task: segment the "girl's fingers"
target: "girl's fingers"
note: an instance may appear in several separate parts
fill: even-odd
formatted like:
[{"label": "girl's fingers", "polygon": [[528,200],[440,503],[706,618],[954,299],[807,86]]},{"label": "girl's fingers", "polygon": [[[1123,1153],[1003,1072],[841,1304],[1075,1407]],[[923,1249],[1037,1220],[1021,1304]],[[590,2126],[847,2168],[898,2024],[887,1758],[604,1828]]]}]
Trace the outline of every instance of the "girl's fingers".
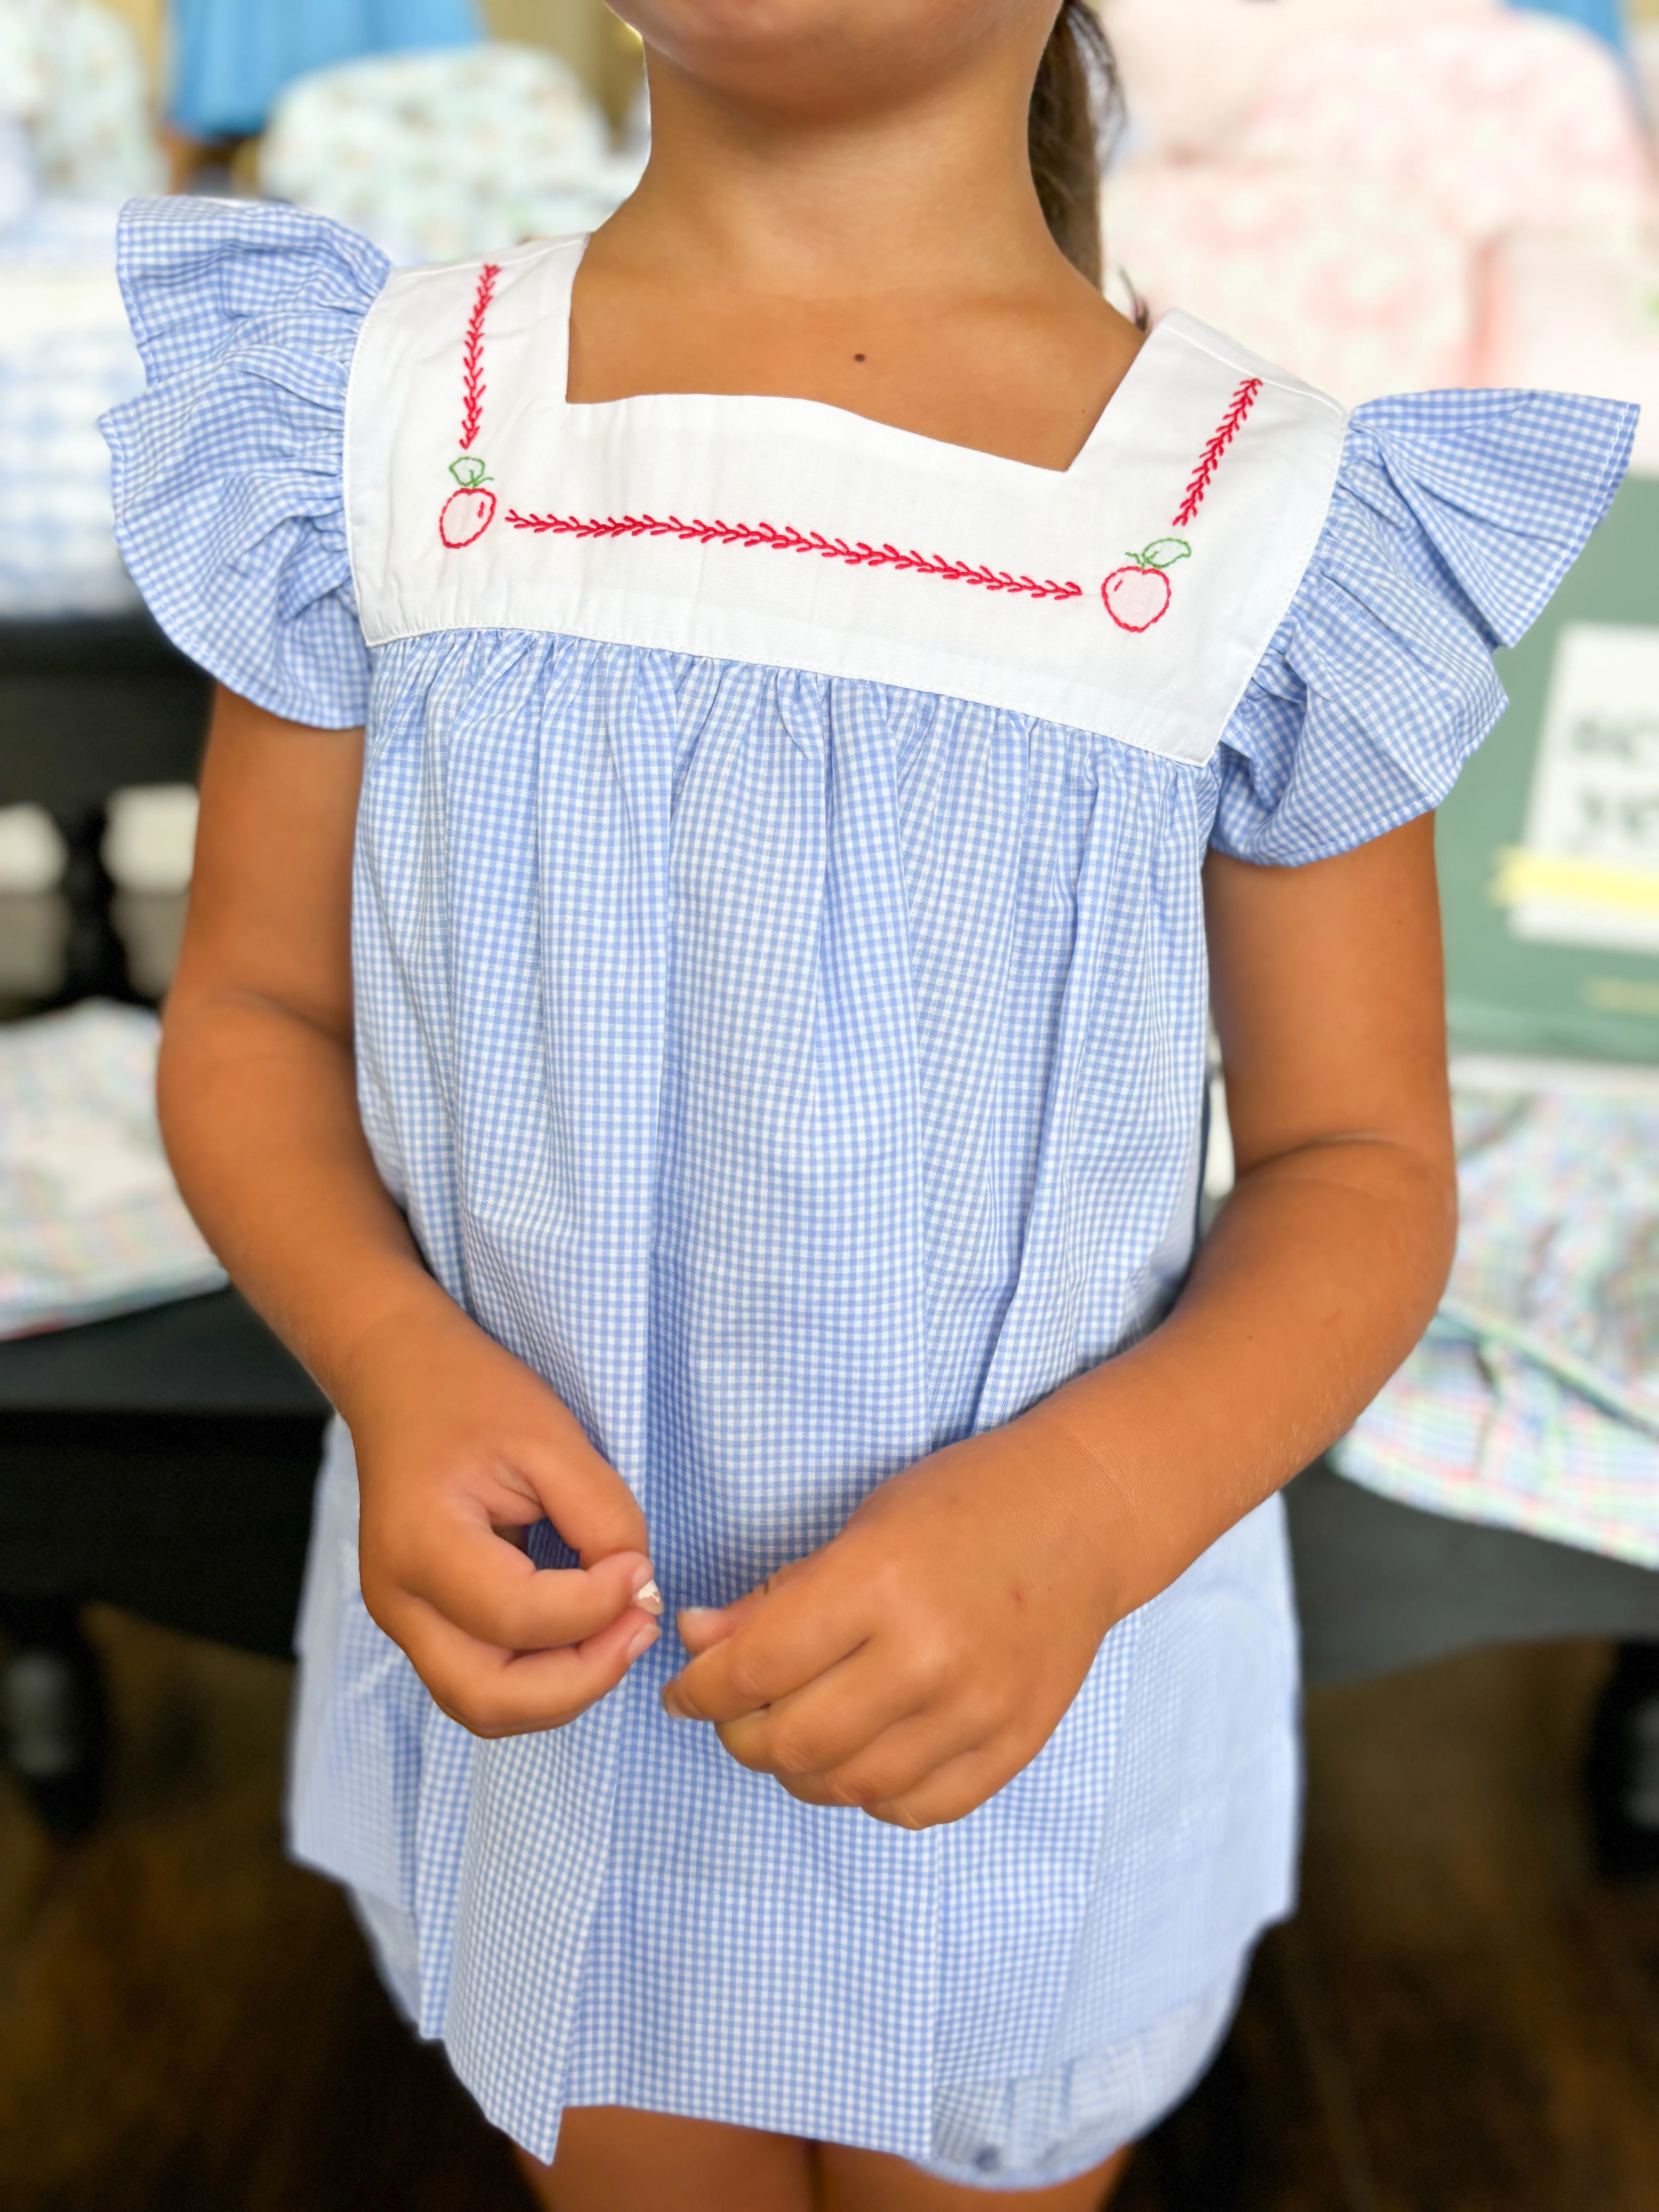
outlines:
[{"label": "girl's fingers", "polygon": [[586,1564],[623,1552],[646,1553],[648,1549],[647,1523],[639,1503],[620,1475],[581,1438],[580,1466],[562,1462],[544,1470],[527,1452],[516,1462],[521,1475],[564,1543]]},{"label": "girl's fingers", "polygon": [[865,1805],[863,1809],[876,1820],[913,1831],[959,1821],[987,1802],[1029,1762],[998,1743],[975,1747],[933,1768],[913,1784],[893,1796]]},{"label": "girl's fingers", "polygon": [[563,1649],[520,1654],[484,1647],[426,1607],[415,1607],[399,1626],[398,1639],[440,1706],[469,1731],[489,1739],[542,1731],[565,1725],[615,1687],[637,1657],[658,1639],[660,1631],[650,1617],[633,1607],[597,1633]]},{"label": "girl's fingers", "polygon": [[[719,1726],[721,1741],[732,1757],[752,1771],[775,1775],[793,1792],[799,1781],[820,1781],[890,1738],[897,1725],[915,1717],[919,1705],[914,1691],[883,1661],[875,1648],[867,1644],[805,1686],[763,1710]],[[879,1793],[885,1796],[906,1784],[896,1779]]]},{"label": "girl's fingers", "polygon": [[767,1596],[764,1589],[754,1591],[725,1608],[684,1607],[678,1613],[677,1623],[683,1644],[695,1657],[727,1640],[752,1618]]},{"label": "girl's fingers", "polygon": [[954,1763],[982,1749],[988,1738],[983,1717],[966,1710],[945,1708],[915,1711],[902,1715],[842,1759],[809,1775],[778,1777],[790,1794],[808,1803],[855,1807],[866,1812],[905,1798],[927,1784],[931,1778]]},{"label": "girl's fingers", "polygon": [[860,1647],[867,1634],[867,1600],[849,1578],[826,1567],[833,1550],[815,1555],[803,1568],[770,1584],[738,1632],[693,1661],[664,1691],[664,1705],[672,1717],[719,1723],[734,1722],[802,1688]]},{"label": "girl's fingers", "polygon": [[540,1569],[511,1541],[495,1534],[485,1522],[457,1519],[438,1543],[428,1541],[413,1571],[394,1577],[406,1594],[425,1603],[459,1630],[483,1644],[524,1654],[578,1644],[612,1623],[631,1605],[659,1613],[663,1606],[649,1560],[637,1552],[617,1553],[586,1569]]}]

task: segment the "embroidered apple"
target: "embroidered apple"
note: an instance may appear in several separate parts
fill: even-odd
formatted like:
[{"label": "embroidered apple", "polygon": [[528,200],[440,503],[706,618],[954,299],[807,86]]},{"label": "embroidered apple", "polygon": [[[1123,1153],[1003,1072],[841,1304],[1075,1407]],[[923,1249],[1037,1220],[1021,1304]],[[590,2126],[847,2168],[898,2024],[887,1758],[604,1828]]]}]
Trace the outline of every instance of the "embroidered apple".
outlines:
[{"label": "embroidered apple", "polygon": [[1171,604],[1172,590],[1166,571],[1180,561],[1191,557],[1191,547],[1183,538],[1170,538],[1155,540],[1138,555],[1130,555],[1131,564],[1109,574],[1102,587],[1103,601],[1110,617],[1123,630],[1138,634],[1148,630],[1164,617]]},{"label": "embroidered apple", "polygon": [[461,550],[475,543],[484,534],[495,516],[497,503],[495,495],[483,488],[489,481],[485,462],[475,456],[465,453],[450,465],[450,470],[460,488],[450,495],[441,514],[440,533],[443,544],[452,550]]}]

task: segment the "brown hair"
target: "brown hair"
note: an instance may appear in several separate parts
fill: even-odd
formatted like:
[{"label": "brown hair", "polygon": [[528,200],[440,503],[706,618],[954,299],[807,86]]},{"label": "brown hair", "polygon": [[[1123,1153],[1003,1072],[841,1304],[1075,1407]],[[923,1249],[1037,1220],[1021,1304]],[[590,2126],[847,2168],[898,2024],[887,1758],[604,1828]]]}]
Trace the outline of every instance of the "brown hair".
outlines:
[{"label": "brown hair", "polygon": [[1034,180],[1048,228],[1067,258],[1097,287],[1103,280],[1103,250],[1100,212],[1102,152],[1109,148],[1122,120],[1122,104],[1115,64],[1105,32],[1087,0],[1063,0],[1039,67],[1029,111],[1029,147]]}]

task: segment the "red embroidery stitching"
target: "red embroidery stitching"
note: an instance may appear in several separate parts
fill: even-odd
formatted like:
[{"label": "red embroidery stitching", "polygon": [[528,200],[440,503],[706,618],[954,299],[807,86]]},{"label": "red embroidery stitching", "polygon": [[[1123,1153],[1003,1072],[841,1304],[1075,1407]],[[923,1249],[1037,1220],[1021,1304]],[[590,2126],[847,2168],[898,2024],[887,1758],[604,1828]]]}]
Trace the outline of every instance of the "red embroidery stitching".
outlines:
[{"label": "red embroidery stitching", "polygon": [[494,520],[497,510],[496,495],[479,483],[465,485],[447,497],[440,516],[440,538],[448,550],[463,550],[479,540]]},{"label": "red embroidery stitching", "polygon": [[973,585],[990,591],[1060,601],[1083,598],[1083,587],[1073,581],[1043,580],[884,544],[877,546],[769,524],[748,525],[645,516],[595,519],[520,514],[513,509],[507,519],[515,529],[586,538],[669,537],[692,543],[766,548],[780,551],[813,555],[860,567],[889,568]]},{"label": "red embroidery stitching", "polygon": [[[650,537],[811,555],[855,567],[885,568],[974,586],[992,592],[1060,602],[1082,599],[1082,586],[899,549],[890,543],[876,545],[786,526],[639,516],[598,518],[522,514],[512,509],[507,519],[515,530],[589,539]],[[498,507],[483,459],[471,452],[481,428],[487,388],[483,375],[484,328],[501,269],[487,263],[482,269],[463,348],[462,454],[450,466],[459,488],[446,502],[440,517],[440,538],[453,550],[477,543],[494,520]],[[1140,635],[1164,618],[1173,601],[1167,570],[1193,554],[1184,537],[1158,538],[1106,577],[1101,587],[1102,602],[1113,623],[1128,633]],[[1261,378],[1243,379],[1219,426],[1203,450],[1174,520],[1177,532],[1190,527],[1204,502],[1220,464],[1250,415],[1264,387]]]},{"label": "red embroidery stitching", "polygon": [[497,509],[496,495],[484,488],[489,480],[486,462],[472,451],[481,429],[486,389],[483,372],[485,321],[501,271],[497,264],[483,266],[466,330],[463,355],[463,410],[460,454],[449,466],[459,489],[449,495],[441,511],[438,526],[441,540],[448,550],[462,550],[477,541],[494,521]]},{"label": "red embroidery stitching", "polygon": [[480,432],[486,388],[483,375],[483,352],[485,321],[501,271],[498,264],[485,264],[482,270],[472,310],[467,326],[464,354],[464,407],[460,442],[463,455],[470,454]]},{"label": "red embroidery stitching", "polygon": [[[1183,537],[1158,538],[1139,553],[1130,555],[1130,565],[1113,572],[1102,586],[1102,598],[1109,616],[1121,629],[1139,635],[1154,626],[1169,612],[1174,593],[1166,570],[1192,556],[1192,548]],[[1189,528],[1203,504],[1222,459],[1247,421],[1264,387],[1262,379],[1249,376],[1239,384],[1221,423],[1205,447],[1173,522],[1177,532]]]},{"label": "red embroidery stitching", "polygon": [[1240,384],[1223,422],[1209,442],[1188,486],[1186,495],[1173,522],[1177,531],[1189,527],[1204,501],[1222,459],[1249,416],[1263,388],[1262,380],[1249,376]]},{"label": "red embroidery stitching", "polygon": [[1191,547],[1183,538],[1170,538],[1154,541],[1139,553],[1130,555],[1130,564],[1110,574],[1102,586],[1102,597],[1108,613],[1119,628],[1141,635],[1164,618],[1172,601],[1172,589],[1166,571],[1181,561],[1191,558]]}]

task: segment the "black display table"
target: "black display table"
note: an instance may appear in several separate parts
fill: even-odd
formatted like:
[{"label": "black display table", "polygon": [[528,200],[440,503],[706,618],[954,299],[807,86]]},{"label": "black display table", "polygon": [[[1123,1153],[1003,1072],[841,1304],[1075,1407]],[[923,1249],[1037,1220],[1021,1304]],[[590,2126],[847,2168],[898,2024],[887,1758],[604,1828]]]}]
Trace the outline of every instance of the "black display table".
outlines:
[{"label": "black display table", "polygon": [[106,1600],[163,1624],[257,1651],[285,1656],[289,1651],[326,1401],[235,1292],[227,1291],[87,1327],[0,1344],[0,1601]]},{"label": "black display table", "polygon": [[1287,1497],[1306,1676],[1311,1685],[1353,1680],[1424,1662],[1482,1644],[1588,1638],[1659,1642],[1659,1573],[1526,1534],[1455,1521],[1383,1499],[1317,1465],[1291,1485]]},{"label": "black display table", "polygon": [[85,1833],[103,1808],[109,1724],[101,1666],[80,1621],[87,1601],[106,1601],[169,1627],[274,1657],[289,1656],[327,1403],[236,1294],[228,1291],[85,1327],[0,1344],[0,1751],[46,1826],[68,1838]]},{"label": "black display table", "polygon": [[147,613],[137,612],[114,618],[43,623],[0,622],[0,806],[32,802],[65,819],[103,807],[111,792],[127,786],[194,781],[199,766],[211,696],[210,679],[178,653]]}]

